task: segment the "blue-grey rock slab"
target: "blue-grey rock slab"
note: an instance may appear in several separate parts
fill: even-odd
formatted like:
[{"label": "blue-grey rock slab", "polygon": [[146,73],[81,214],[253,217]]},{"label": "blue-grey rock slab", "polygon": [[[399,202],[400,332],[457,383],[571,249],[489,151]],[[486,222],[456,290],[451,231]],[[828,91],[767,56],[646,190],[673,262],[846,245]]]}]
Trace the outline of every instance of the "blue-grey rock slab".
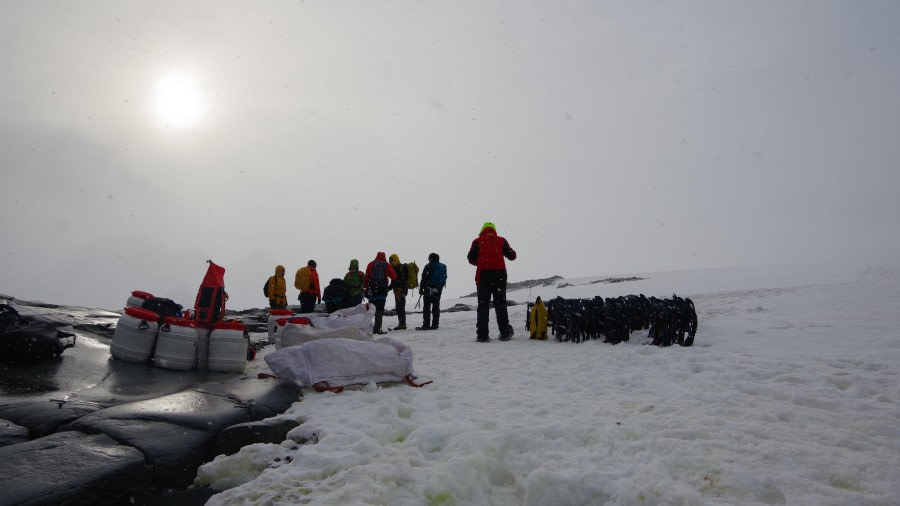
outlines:
[{"label": "blue-grey rock slab", "polygon": [[28,429],[19,425],[15,424],[8,420],[0,419],[0,447],[6,446],[27,441],[29,432]]},{"label": "blue-grey rock slab", "polygon": [[147,492],[152,489],[151,470],[145,463],[143,455],[136,449],[121,445],[104,435],[88,435],[77,432],[63,432],[35,440],[0,448],[0,460],[3,464],[3,471],[0,475],[0,506],[15,505],[100,504],[129,504],[139,497],[146,497]]}]

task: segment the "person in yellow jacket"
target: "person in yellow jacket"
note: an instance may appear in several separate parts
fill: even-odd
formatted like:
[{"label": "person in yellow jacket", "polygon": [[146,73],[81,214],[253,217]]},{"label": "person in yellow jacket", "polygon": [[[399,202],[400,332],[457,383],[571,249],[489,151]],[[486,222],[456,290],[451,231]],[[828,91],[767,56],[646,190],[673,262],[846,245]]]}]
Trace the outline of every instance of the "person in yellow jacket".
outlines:
[{"label": "person in yellow jacket", "polygon": [[547,331],[548,325],[548,311],[541,298],[537,297],[535,304],[531,310],[529,325],[530,339],[544,340],[548,339]]},{"label": "person in yellow jacket", "polygon": [[269,277],[266,287],[267,289],[266,294],[269,299],[270,308],[277,309],[285,309],[287,306],[285,273],[285,268],[281,265],[275,266],[275,274]]},{"label": "person in yellow jacket", "polygon": [[309,260],[306,267],[299,268],[295,276],[295,288],[300,290],[299,298],[300,304],[300,313],[310,313],[314,312],[315,304],[321,303],[321,290],[318,275],[316,269],[316,262],[313,260]]}]

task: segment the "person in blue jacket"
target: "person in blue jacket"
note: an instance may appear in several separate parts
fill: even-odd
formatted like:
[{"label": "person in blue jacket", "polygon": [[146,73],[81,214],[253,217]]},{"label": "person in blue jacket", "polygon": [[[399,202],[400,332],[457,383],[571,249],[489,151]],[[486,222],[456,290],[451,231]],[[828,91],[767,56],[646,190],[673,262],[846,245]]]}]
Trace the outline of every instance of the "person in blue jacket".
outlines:
[{"label": "person in blue jacket", "polygon": [[428,258],[430,262],[423,268],[419,292],[423,297],[423,325],[415,330],[433,330],[439,328],[440,308],[440,301],[442,290],[446,284],[447,272],[446,265],[439,261],[440,257],[437,253],[431,253]]}]

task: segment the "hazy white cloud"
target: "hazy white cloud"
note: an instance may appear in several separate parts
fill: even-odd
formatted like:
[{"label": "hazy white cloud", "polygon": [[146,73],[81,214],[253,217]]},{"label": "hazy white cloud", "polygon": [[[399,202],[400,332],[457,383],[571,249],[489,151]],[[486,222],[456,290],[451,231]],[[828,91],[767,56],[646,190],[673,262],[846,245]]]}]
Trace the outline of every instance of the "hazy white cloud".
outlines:
[{"label": "hazy white cloud", "polygon": [[[176,286],[199,284],[208,257],[227,268],[226,279],[235,307],[264,305],[256,285],[280,262],[291,272],[315,257],[324,280],[343,275],[351,257],[366,263],[379,250],[424,263],[429,252],[438,251],[451,270],[448,292],[471,293],[474,273],[463,258],[482,221],[493,220],[521,255],[510,267],[512,280],[555,274],[573,276],[735,265],[810,262],[885,262],[900,255],[894,217],[900,215],[898,162],[900,37],[893,23],[900,11],[895,2],[846,3],[807,1],[738,4],[707,1],[634,5],[628,2],[408,2],[404,3],[78,2],[22,1],[0,5],[0,162],[2,169],[0,292],[45,300],[117,307],[131,289],[181,290]],[[160,81],[175,74],[190,79],[201,104],[183,102],[183,110],[199,107],[196,125],[161,122],[155,98]],[[94,280],[92,295],[73,292],[75,275]]]}]

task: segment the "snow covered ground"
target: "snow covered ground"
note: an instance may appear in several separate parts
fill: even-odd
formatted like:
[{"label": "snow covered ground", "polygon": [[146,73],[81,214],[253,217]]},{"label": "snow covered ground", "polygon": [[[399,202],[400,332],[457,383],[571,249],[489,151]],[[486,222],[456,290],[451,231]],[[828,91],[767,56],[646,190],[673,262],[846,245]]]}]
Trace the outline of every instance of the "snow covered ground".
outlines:
[{"label": "snow covered ground", "polygon": [[[210,499],[210,504],[557,505],[618,504],[691,504],[897,505],[900,497],[900,267],[833,267],[780,267],[711,270],[639,275],[646,280],[611,284],[588,284],[603,277],[567,281],[575,287],[545,287],[509,293],[509,298],[522,303],[509,311],[517,333],[511,342],[474,343],[475,312],[444,314],[438,332],[392,331],[391,335],[412,346],[418,379],[435,381],[424,388],[366,385],[337,394],[309,392],[284,415],[302,423],[289,435],[318,442],[250,445],[231,457],[220,457],[200,468],[196,483],[226,490]],[[663,298],[676,294],[694,299],[700,326],[693,348],[644,346],[644,333],[632,333],[632,341],[615,346],[593,341],[578,344],[529,340],[524,327],[525,302],[534,298],[611,296],[642,293]],[[251,362],[251,374],[268,371],[263,359]],[[408,322],[419,325],[421,316],[415,313]],[[498,335],[492,312],[492,338]]]}]

